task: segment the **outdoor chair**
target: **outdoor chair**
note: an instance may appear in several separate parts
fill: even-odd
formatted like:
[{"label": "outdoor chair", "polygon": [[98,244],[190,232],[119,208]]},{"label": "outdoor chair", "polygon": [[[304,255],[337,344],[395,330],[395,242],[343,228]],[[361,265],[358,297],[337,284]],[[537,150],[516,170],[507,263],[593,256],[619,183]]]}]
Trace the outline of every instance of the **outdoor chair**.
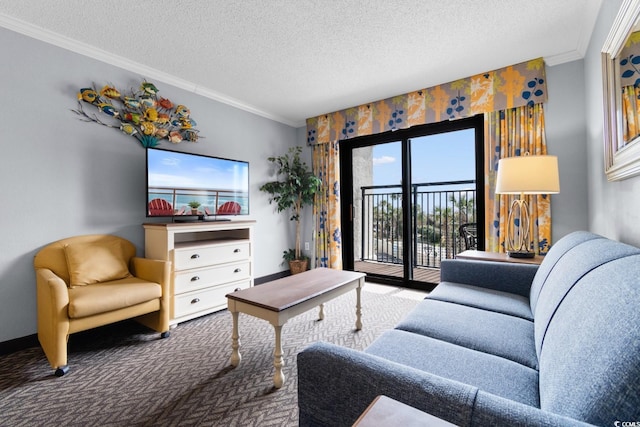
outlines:
[{"label": "outdoor chair", "polygon": [[463,241],[465,246],[465,250],[477,250],[477,223],[464,223],[459,228],[459,234]]}]

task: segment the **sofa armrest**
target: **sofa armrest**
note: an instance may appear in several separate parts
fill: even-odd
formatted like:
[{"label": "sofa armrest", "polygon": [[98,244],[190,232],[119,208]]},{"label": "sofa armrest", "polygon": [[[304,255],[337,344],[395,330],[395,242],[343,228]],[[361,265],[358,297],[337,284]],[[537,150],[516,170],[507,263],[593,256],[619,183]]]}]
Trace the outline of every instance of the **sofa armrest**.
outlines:
[{"label": "sofa armrest", "polygon": [[139,278],[145,280],[161,284],[164,291],[164,285],[169,283],[171,262],[169,261],[151,259],[139,257],[133,257],[131,260],[131,271],[134,276]]},{"label": "sofa armrest", "polygon": [[70,325],[68,314],[69,297],[67,283],[48,268],[36,268],[35,272],[36,276],[37,310],[38,339],[52,368],[56,368],[66,365],[67,361],[66,348]]},{"label": "sofa armrest", "polygon": [[454,424],[462,426],[475,426],[500,425],[536,427],[549,426],[584,427],[588,424],[485,392],[475,387],[406,366],[363,352],[323,342],[316,342],[301,352],[297,356],[298,385],[299,427],[351,426],[378,395],[384,395]]},{"label": "sofa armrest", "polygon": [[458,259],[452,259],[448,260],[443,260],[441,264],[441,281],[458,283],[481,287],[528,297],[532,282],[539,266],[534,264],[526,264],[502,262],[466,260]]},{"label": "sofa armrest", "polygon": [[169,326],[171,305],[171,297],[172,293],[170,275],[171,277],[171,261],[160,260],[137,257],[132,257],[130,265],[131,271],[134,276],[144,280],[160,284],[162,290],[161,301],[161,308],[158,313],[141,317],[139,320],[144,324],[160,332],[165,332],[169,330]]},{"label": "sofa armrest", "polygon": [[588,427],[593,425],[560,415],[546,411],[514,401],[503,398],[480,390],[477,395],[473,415],[471,426],[476,426],[481,427],[491,425],[502,425],[530,427]]},{"label": "sofa armrest", "polygon": [[458,425],[469,425],[473,409],[477,388],[402,365],[373,355],[323,342],[318,342],[309,346],[297,355],[299,422],[299,426],[351,426],[377,396],[381,394]]}]

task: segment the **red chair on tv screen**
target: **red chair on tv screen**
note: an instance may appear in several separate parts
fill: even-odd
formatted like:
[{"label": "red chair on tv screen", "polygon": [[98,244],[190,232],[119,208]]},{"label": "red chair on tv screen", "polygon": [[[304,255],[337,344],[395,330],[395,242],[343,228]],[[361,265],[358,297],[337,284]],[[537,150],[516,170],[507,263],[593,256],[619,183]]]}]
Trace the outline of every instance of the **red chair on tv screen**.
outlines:
[{"label": "red chair on tv screen", "polygon": [[148,205],[149,211],[149,215],[154,216],[173,216],[173,209],[170,203],[163,199],[157,198],[150,201]]},{"label": "red chair on tv screen", "polygon": [[221,215],[236,215],[240,213],[241,209],[241,205],[238,203],[233,201],[229,201],[224,203],[218,207],[216,214]]}]

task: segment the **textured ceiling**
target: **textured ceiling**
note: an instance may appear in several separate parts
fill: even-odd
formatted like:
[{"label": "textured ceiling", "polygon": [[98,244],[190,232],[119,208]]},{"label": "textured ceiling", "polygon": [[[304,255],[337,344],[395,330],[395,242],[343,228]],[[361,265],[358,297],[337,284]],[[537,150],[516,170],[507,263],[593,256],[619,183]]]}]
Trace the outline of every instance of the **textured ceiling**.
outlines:
[{"label": "textured ceiling", "polygon": [[0,0],[0,25],[138,72],[148,78],[173,84],[293,126],[302,126],[306,118],[470,76],[542,56],[551,65],[583,58],[602,0],[368,0],[174,0],[98,1],[76,0]]}]

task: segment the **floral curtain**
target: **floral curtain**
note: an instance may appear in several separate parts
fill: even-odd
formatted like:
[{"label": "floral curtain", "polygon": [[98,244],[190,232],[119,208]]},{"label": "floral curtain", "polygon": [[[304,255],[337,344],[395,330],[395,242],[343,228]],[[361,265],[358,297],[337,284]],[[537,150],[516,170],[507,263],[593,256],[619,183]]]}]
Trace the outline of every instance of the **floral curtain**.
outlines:
[{"label": "floral curtain", "polygon": [[315,221],[316,253],[316,267],[325,267],[342,270],[342,253],[340,207],[340,189],[339,178],[340,174],[338,141],[325,144],[315,145],[312,149],[313,159],[312,163],[314,172],[322,181],[321,189],[315,196],[313,213]]},{"label": "floral curtain", "polygon": [[324,192],[318,196],[314,210],[316,222],[316,265],[341,269],[341,260],[339,186],[339,160],[338,141],[344,141],[354,137],[369,135],[430,123],[467,117],[480,114],[526,106],[532,106],[546,102],[547,96],[545,70],[543,58],[533,60],[448,83],[339,111],[307,119],[307,143],[313,147],[313,171],[322,179]]},{"label": "floral curtain", "polygon": [[[533,155],[542,155],[547,154],[546,142],[544,130],[544,113],[542,103],[531,106],[526,106],[500,111],[485,114],[485,164],[486,232],[486,241],[485,250],[495,252],[505,252],[505,239],[508,215],[513,198],[520,196],[504,195],[495,195],[495,187],[498,162],[501,158],[524,155],[526,153]],[[546,254],[550,247],[551,235],[550,195],[527,195],[529,205],[530,225],[529,233],[533,242],[533,251],[538,254]]]},{"label": "floral curtain", "polygon": [[622,108],[623,130],[623,139],[621,145],[617,148],[619,149],[623,147],[630,141],[631,141],[640,135],[640,88],[633,85],[622,87]]},{"label": "floral curtain", "polygon": [[640,135],[640,32],[634,32],[630,36],[627,42],[619,54],[620,75],[622,102],[623,140],[619,149]]},{"label": "floral curtain", "polygon": [[478,114],[545,102],[547,97],[545,71],[543,58],[533,60],[448,83],[363,105],[307,119],[308,144],[313,145],[343,140],[359,136],[370,135],[417,125],[473,116]]}]

